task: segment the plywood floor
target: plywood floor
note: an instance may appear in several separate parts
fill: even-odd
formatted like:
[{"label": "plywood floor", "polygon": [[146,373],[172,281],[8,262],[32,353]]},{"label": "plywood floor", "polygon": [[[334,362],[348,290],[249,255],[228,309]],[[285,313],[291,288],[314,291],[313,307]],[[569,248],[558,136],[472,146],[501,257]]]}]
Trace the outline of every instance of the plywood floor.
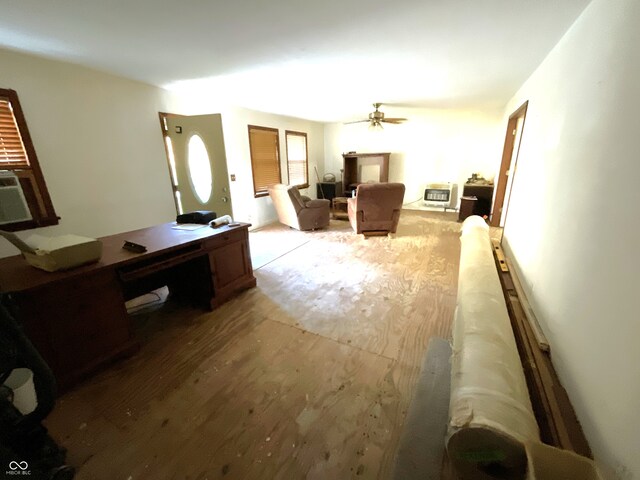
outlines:
[{"label": "plywood floor", "polygon": [[170,303],[155,311],[135,317],[142,346],[140,352],[63,396],[47,422],[51,434],[68,449],[68,462],[78,467],[78,479],[387,479],[430,337],[448,338],[455,305],[459,252],[459,225],[452,213],[404,211],[395,238],[364,238],[353,233],[346,222],[332,221],[329,230],[301,233],[276,224],[251,234],[253,244],[290,244],[294,250],[287,253],[279,249],[258,251],[261,266],[255,272],[259,285],[210,313]]}]

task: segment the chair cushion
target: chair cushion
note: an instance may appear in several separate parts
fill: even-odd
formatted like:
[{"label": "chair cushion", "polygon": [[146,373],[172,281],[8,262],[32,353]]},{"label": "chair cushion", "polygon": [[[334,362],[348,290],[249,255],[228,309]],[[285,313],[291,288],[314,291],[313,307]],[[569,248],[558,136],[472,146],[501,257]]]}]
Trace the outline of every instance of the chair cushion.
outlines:
[{"label": "chair cushion", "polygon": [[304,202],[300,193],[297,187],[292,186],[288,188],[288,193],[291,200],[297,213],[299,213],[305,206]]}]

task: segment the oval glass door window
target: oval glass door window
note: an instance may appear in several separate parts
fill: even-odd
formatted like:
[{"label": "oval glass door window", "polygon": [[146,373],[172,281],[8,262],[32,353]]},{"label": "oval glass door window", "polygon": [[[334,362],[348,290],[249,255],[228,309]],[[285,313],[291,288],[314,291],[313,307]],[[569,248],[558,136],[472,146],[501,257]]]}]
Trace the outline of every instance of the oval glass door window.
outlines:
[{"label": "oval glass door window", "polygon": [[190,137],[187,151],[189,176],[196,196],[199,201],[204,204],[209,200],[212,192],[212,174],[210,160],[204,143],[202,139],[199,135],[195,134]]}]

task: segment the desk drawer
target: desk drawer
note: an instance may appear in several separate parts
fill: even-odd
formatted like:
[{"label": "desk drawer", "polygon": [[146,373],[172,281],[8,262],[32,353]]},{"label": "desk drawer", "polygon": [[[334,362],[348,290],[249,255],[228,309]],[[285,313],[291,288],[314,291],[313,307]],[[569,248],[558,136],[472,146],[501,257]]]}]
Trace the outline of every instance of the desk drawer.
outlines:
[{"label": "desk drawer", "polygon": [[226,231],[222,232],[204,241],[203,244],[205,249],[209,250],[217,248],[233,242],[239,241],[245,239],[247,234],[245,229],[240,229],[236,228]]}]

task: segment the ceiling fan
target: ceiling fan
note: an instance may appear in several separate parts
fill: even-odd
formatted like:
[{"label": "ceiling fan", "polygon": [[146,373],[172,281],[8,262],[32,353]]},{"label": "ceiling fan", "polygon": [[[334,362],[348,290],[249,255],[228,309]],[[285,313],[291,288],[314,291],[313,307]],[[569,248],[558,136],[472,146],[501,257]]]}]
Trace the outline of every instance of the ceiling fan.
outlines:
[{"label": "ceiling fan", "polygon": [[374,112],[369,113],[368,119],[361,120],[349,122],[345,122],[345,124],[349,124],[366,122],[370,122],[369,129],[378,130],[383,130],[382,123],[399,124],[408,120],[405,118],[386,118],[383,112],[379,111],[379,107],[383,104],[379,103],[374,103],[373,105],[375,109]]}]

